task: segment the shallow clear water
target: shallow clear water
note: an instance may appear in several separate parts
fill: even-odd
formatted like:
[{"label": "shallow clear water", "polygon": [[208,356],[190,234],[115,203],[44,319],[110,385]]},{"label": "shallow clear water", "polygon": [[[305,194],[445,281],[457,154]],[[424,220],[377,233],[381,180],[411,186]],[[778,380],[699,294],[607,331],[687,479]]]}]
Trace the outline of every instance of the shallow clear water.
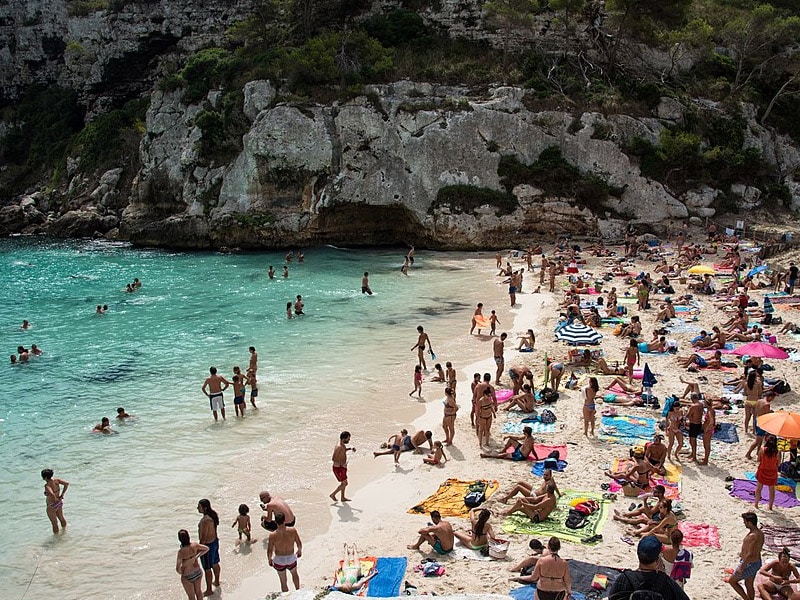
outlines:
[{"label": "shallow clear water", "polygon": [[[361,427],[383,437],[384,427],[371,427],[369,412],[353,408],[373,401],[385,409],[399,399],[385,397],[385,391],[410,382],[416,324],[435,326],[434,349],[468,325],[473,292],[485,279],[462,254],[420,256],[409,279],[398,273],[404,250],[354,251],[331,248],[307,249],[305,264],[291,263],[289,280],[280,276],[284,253],[228,255],[138,249],[119,244],[17,238],[0,241],[0,328],[6,362],[0,407],[0,501],[2,520],[0,575],[9,598],[37,598],[54,591],[71,598],[179,597],[181,593],[174,571],[175,532],[180,526],[196,532],[196,499],[206,496],[224,500],[221,529],[230,525],[237,502],[250,500],[265,481],[280,480],[281,489],[311,489],[330,474],[309,471],[319,456],[288,466],[299,430],[312,422],[328,449],[342,426]],[[212,363],[229,379],[234,365],[247,366],[249,345],[259,349],[259,411],[234,419],[231,393],[226,395],[229,422],[214,424],[200,388]],[[68,532],[53,538],[46,516],[40,469],[49,467],[71,484],[65,503]],[[7,361],[18,345],[37,343],[45,354],[24,365],[10,366]],[[307,316],[287,321],[284,306],[302,293]],[[106,415],[119,435],[92,435],[91,428]],[[115,407],[123,406],[137,419],[126,424],[114,424]],[[360,278],[368,270],[375,297],[361,296]],[[141,291],[126,295],[123,287],[137,276],[144,282]],[[96,304],[110,305],[106,315],[94,315]],[[279,275],[271,282],[265,274],[271,263]],[[27,332],[18,329],[24,318],[33,324]]]}]

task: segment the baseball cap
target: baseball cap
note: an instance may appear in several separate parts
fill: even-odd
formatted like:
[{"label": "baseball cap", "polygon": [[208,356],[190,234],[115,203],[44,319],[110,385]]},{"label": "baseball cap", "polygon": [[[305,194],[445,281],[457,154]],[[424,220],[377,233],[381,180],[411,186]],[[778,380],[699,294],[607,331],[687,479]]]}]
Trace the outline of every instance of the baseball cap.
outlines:
[{"label": "baseball cap", "polygon": [[654,563],[659,558],[662,548],[662,544],[656,536],[649,535],[642,538],[638,544],[637,549],[637,555],[640,562],[647,564]]}]

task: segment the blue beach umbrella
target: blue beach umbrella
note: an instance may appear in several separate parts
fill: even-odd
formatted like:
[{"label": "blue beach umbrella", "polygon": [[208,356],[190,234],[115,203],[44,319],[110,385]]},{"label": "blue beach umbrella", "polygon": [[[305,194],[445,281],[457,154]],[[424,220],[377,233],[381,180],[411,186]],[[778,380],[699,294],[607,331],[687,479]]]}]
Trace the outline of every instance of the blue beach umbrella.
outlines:
[{"label": "blue beach umbrella", "polygon": [[643,369],[642,387],[647,389],[651,389],[658,382],[654,375],[650,369],[648,363],[645,363],[644,370]]},{"label": "blue beach umbrella", "polygon": [[747,274],[748,277],[752,277],[758,274],[768,270],[768,266],[766,265],[760,265],[753,267]]}]

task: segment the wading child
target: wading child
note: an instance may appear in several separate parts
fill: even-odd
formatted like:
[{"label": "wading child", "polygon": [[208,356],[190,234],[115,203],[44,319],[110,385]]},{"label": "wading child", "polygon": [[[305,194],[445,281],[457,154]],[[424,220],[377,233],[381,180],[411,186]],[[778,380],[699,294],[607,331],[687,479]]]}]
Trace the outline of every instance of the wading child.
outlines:
[{"label": "wading child", "polygon": [[246,539],[248,544],[257,541],[256,539],[251,539],[251,521],[249,515],[249,507],[245,504],[240,504],[238,510],[239,514],[234,521],[231,527],[238,527],[238,537],[241,542],[243,535]]},{"label": "wading child", "polygon": [[416,392],[421,399],[422,381],[422,368],[419,364],[415,368],[413,379],[414,384],[414,388],[410,394],[409,392],[409,396],[412,396]]}]

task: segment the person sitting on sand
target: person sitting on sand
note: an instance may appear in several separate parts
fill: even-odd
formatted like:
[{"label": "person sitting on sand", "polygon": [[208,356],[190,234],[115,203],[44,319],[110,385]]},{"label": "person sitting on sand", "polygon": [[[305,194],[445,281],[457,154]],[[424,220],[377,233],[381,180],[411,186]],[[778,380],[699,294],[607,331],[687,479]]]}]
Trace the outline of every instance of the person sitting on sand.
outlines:
[{"label": "person sitting on sand", "polygon": [[473,550],[482,550],[488,546],[489,539],[495,537],[494,533],[491,526],[488,522],[492,514],[489,510],[480,507],[476,507],[470,510],[469,516],[471,527],[468,531],[454,531],[454,536],[466,547]]},{"label": "person sitting on sand", "polygon": [[533,484],[523,481],[519,481],[513,486],[511,490],[502,496],[498,496],[497,501],[505,504],[510,498],[520,494],[527,499],[537,501],[546,498],[547,485],[553,485],[556,496],[560,497],[561,493],[553,476],[552,469],[545,469],[543,473],[542,480],[540,486],[534,490]]},{"label": "person sitting on sand", "polygon": [[435,375],[431,378],[430,382],[445,382],[445,374],[442,366],[439,362],[434,365]]},{"label": "person sitting on sand", "polygon": [[555,494],[555,487],[551,484],[546,485],[546,494],[544,499],[538,500],[524,498],[518,498],[515,503],[506,511],[502,514],[509,515],[518,511],[522,512],[527,516],[535,523],[545,520],[553,511],[556,507],[557,501]]},{"label": "person sitting on sand", "polygon": [[660,475],[666,475],[665,461],[667,457],[667,447],[663,442],[664,436],[657,432],[653,437],[653,441],[645,444],[645,458],[650,464],[654,472]]},{"label": "person sitting on sand", "polygon": [[407,549],[419,550],[423,542],[428,542],[436,553],[444,555],[452,552],[454,545],[454,532],[451,523],[442,518],[439,510],[434,510],[430,512],[431,522],[425,527],[419,530],[419,537],[417,541],[414,545],[408,545]]},{"label": "person sitting on sand", "polygon": [[535,335],[532,329],[528,329],[526,334],[518,337],[520,343],[517,348],[518,351],[532,351],[534,348],[536,340]]},{"label": "person sitting on sand", "polygon": [[642,325],[640,319],[641,318],[637,315],[632,316],[629,324],[625,326],[620,330],[619,337],[638,337],[641,333],[642,329]]},{"label": "person sitting on sand", "polygon": [[531,387],[529,384],[524,384],[522,388],[522,393],[513,396],[509,398],[504,407],[504,410],[508,411],[514,408],[516,408],[525,413],[535,413],[535,396]]},{"label": "person sitting on sand", "polygon": [[717,369],[721,367],[721,351],[716,351],[713,359],[707,359],[698,353],[694,353],[685,357],[676,357],[676,361],[681,367],[686,368],[704,369],[709,368]]},{"label": "person sitting on sand", "polygon": [[448,459],[443,450],[443,445],[441,441],[435,441],[434,444],[434,451],[430,453],[423,459],[423,463],[438,466],[444,464]]},{"label": "person sitting on sand", "polygon": [[[650,521],[654,514],[656,514],[659,506],[665,497],[665,489],[663,485],[656,485],[651,493],[642,496],[642,503],[633,510],[629,511],[619,511],[615,509],[613,519],[627,524],[634,525],[645,523]],[[650,499],[656,499],[654,503],[649,502]]]},{"label": "person sitting on sand", "polygon": [[569,367],[586,367],[591,366],[592,362],[592,357],[590,349],[585,349],[579,353],[572,356],[568,364]]},{"label": "person sitting on sand", "polygon": [[790,580],[796,580],[800,579],[800,575],[797,569],[791,562],[791,556],[789,548],[784,547],[778,554],[777,559],[765,565],[759,570],[759,574],[763,579],[757,586],[758,592],[762,598],[771,598],[774,593],[791,600],[799,597],[800,595],[791,587]]},{"label": "person sitting on sand", "polygon": [[621,469],[616,471],[608,470],[604,471],[604,475],[615,480],[622,485],[628,484],[643,488],[649,487],[650,475],[652,468],[645,459],[644,451],[633,453],[633,461],[627,461],[621,462]]},{"label": "person sitting on sand", "polygon": [[671,298],[665,298],[665,304],[661,305],[659,313],[656,316],[656,321],[661,321],[666,322],[671,319],[676,317],[676,312],[672,302]]},{"label": "person sitting on sand", "polygon": [[[494,458],[511,460],[516,461],[525,461],[532,454],[536,460],[540,460],[535,450],[535,442],[532,433],[532,428],[528,426],[523,428],[523,436],[512,435],[505,438],[505,445],[502,451],[497,453],[480,453],[481,458]],[[506,452],[513,448],[513,453]]]},{"label": "person sitting on sand", "polygon": [[519,576],[511,577],[510,581],[527,584],[536,582],[530,577],[538,560],[549,553],[549,552],[538,539],[533,538],[529,542],[529,547],[532,553],[526,557],[509,569],[512,572],[519,573]]},{"label": "person sitting on sand", "polygon": [[677,527],[677,518],[672,510],[672,500],[664,498],[658,505],[658,517],[654,514],[649,523],[634,527],[627,531],[631,536],[642,537],[648,535],[654,535],[664,544],[670,544],[669,536],[671,531]]}]

